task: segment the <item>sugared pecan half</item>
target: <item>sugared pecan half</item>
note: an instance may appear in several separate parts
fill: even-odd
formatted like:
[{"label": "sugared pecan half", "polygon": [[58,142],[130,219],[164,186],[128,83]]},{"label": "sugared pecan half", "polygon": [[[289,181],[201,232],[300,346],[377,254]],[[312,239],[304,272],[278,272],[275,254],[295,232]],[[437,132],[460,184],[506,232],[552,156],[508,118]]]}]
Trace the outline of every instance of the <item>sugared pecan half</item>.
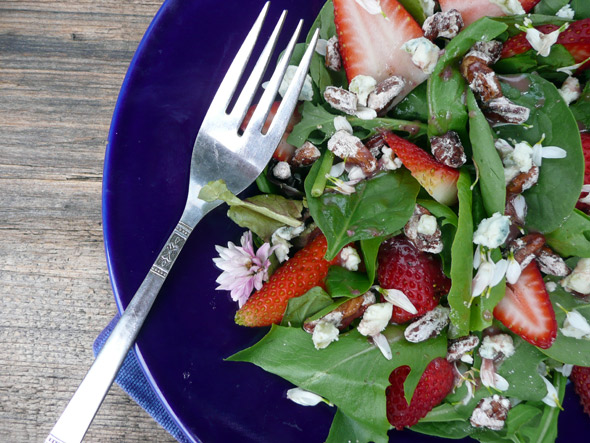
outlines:
[{"label": "sugared pecan half", "polygon": [[501,430],[504,426],[504,424],[511,406],[510,400],[508,398],[497,395],[492,395],[494,396],[482,399],[474,410],[470,419],[471,425],[475,427],[484,427],[493,430]]},{"label": "sugared pecan half", "polygon": [[372,109],[378,112],[385,110],[394,99],[396,97],[401,93],[406,83],[402,76],[392,76],[378,83],[373,91],[369,94],[368,99],[367,106]]},{"label": "sugared pecan half", "polygon": [[314,163],[321,155],[321,154],[318,148],[310,142],[306,141],[301,147],[296,150],[290,162],[294,167],[308,166]]},{"label": "sugared pecan half", "polygon": [[328,140],[328,149],[338,157],[344,160],[349,164],[359,166],[365,174],[369,174],[375,171],[377,164],[377,162],[375,158],[359,138],[351,134],[344,130],[339,130]]},{"label": "sugared pecan half", "polygon": [[417,343],[425,341],[438,335],[449,323],[449,309],[439,305],[417,320],[413,322],[405,329],[404,334],[406,340],[412,343]]},{"label": "sugared pecan half", "polygon": [[544,246],[538,251],[536,259],[539,266],[540,271],[546,274],[561,277],[565,277],[571,273],[571,271],[565,262],[561,257],[548,247]]},{"label": "sugared pecan half", "polygon": [[416,205],[413,214],[404,227],[404,233],[409,240],[421,251],[435,254],[441,252],[443,248],[443,244],[441,238],[441,232],[437,224],[436,219],[427,209],[419,205]]},{"label": "sugared pecan half", "polygon": [[448,346],[447,354],[446,359],[451,363],[461,360],[464,356],[475,349],[479,344],[479,338],[475,335],[470,335],[451,340]]},{"label": "sugared pecan half", "polygon": [[341,56],[339,50],[339,45],[337,36],[334,36],[327,41],[325,60],[325,66],[329,69],[333,71],[340,71],[342,63],[341,62]]},{"label": "sugared pecan half", "polygon": [[324,97],[327,102],[335,109],[339,110],[348,114],[354,114],[357,110],[358,102],[358,98],[356,94],[345,89],[332,86],[327,86],[324,92]]},{"label": "sugared pecan half", "polygon": [[534,259],[545,243],[545,237],[539,233],[531,233],[515,240],[510,243],[509,247],[513,252],[514,258],[520,265],[524,269]]},{"label": "sugared pecan half", "polygon": [[463,146],[459,137],[455,131],[450,131],[441,136],[435,136],[430,139],[432,154],[438,161],[452,168],[460,168],[466,161],[466,157]]},{"label": "sugared pecan half", "polygon": [[460,13],[456,9],[452,9],[445,12],[438,12],[427,18],[424,22],[422,27],[425,37],[431,40],[441,37],[451,39],[455,37],[461,30],[464,26],[464,22]]},{"label": "sugared pecan half", "polygon": [[304,330],[309,333],[313,333],[316,325],[321,321],[329,322],[335,325],[338,329],[342,330],[349,326],[352,322],[354,320],[361,317],[369,306],[376,302],[375,296],[372,292],[368,292],[361,296],[353,298],[345,302],[333,311],[316,320],[310,321],[305,321],[303,325]]},{"label": "sugared pecan half", "polygon": [[539,178],[539,168],[534,164],[528,171],[519,173],[516,177],[513,178],[507,186],[507,191],[514,194],[519,194],[529,189],[537,183]]},{"label": "sugared pecan half", "polygon": [[505,97],[502,96],[491,100],[485,104],[484,112],[487,118],[494,121],[499,122],[518,124],[526,123],[530,115],[530,109],[526,107],[518,105],[514,103]]}]

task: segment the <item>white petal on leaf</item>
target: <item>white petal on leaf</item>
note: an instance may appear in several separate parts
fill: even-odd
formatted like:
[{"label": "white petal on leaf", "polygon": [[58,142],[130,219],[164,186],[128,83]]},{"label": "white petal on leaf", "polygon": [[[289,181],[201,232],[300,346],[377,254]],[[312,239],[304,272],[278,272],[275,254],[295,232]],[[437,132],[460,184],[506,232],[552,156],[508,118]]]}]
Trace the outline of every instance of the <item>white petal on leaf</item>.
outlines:
[{"label": "white petal on leaf", "polygon": [[380,333],[372,337],[373,342],[377,348],[381,351],[384,357],[388,360],[392,360],[392,351],[389,343],[387,339],[383,334]]},{"label": "white petal on leaf", "polygon": [[506,272],[506,281],[511,284],[515,284],[518,280],[521,274],[522,270],[520,265],[512,256],[508,261],[508,266]]},{"label": "white petal on leaf", "polygon": [[547,390],[547,394],[542,400],[542,402],[549,406],[554,408],[560,406],[558,394],[556,389],[554,385],[548,380],[544,377],[541,377],[545,383]]},{"label": "white petal on leaf", "polygon": [[303,406],[315,406],[324,400],[322,397],[312,392],[311,392],[298,387],[287,390],[287,398],[296,403]]},{"label": "white petal on leaf", "polygon": [[380,293],[381,292],[386,300],[393,305],[398,307],[412,314],[417,314],[417,310],[416,308],[409,299],[402,291],[395,289],[381,289]]},{"label": "white petal on leaf", "polygon": [[491,280],[489,286],[492,287],[496,286],[504,277],[506,273],[508,266],[508,260],[503,259],[494,264],[494,272]]},{"label": "white petal on leaf", "polygon": [[351,125],[347,119],[343,116],[336,116],[334,119],[334,126],[336,131],[343,130],[351,134],[353,134],[353,129]]},{"label": "white petal on leaf", "polygon": [[328,41],[324,39],[318,39],[315,50],[317,53],[323,56],[327,55],[326,54],[326,52]]}]

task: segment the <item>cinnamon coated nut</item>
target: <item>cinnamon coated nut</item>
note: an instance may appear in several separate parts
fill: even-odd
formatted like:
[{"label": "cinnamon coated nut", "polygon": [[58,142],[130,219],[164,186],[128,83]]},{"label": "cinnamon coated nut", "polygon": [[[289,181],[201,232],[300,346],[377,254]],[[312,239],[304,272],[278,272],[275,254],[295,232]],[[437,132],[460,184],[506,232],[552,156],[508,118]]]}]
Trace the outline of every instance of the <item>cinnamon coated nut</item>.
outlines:
[{"label": "cinnamon coated nut", "polygon": [[459,33],[464,26],[464,22],[460,13],[456,9],[452,9],[445,12],[438,12],[432,15],[425,20],[422,27],[424,35],[427,39],[434,40],[437,38],[445,38],[452,39]]},{"label": "cinnamon coated nut", "polygon": [[406,83],[403,77],[399,76],[392,76],[378,83],[373,91],[369,94],[367,103],[368,107],[378,112],[385,110],[402,91]]},{"label": "cinnamon coated nut", "polygon": [[328,140],[328,149],[338,157],[344,160],[349,164],[359,166],[362,170],[364,174],[369,174],[375,171],[377,164],[377,160],[362,142],[359,138],[344,130],[339,130]]},{"label": "cinnamon coated nut", "polygon": [[338,329],[342,330],[349,326],[352,322],[354,320],[361,317],[369,306],[375,303],[376,301],[375,295],[370,291],[365,294],[351,299],[345,302],[329,313],[318,319],[311,321],[305,321],[302,328],[309,333],[313,333],[316,325],[321,321],[328,322],[334,324]]},{"label": "cinnamon coated nut", "polygon": [[329,69],[336,72],[340,71],[342,64],[341,57],[339,49],[339,44],[337,36],[332,36],[327,42],[325,60],[325,66]]},{"label": "cinnamon coated nut", "polygon": [[479,338],[475,335],[469,335],[453,340],[451,340],[448,346],[446,359],[451,363],[461,360],[462,357],[475,349],[479,344]]},{"label": "cinnamon coated nut", "polygon": [[495,98],[487,102],[483,110],[487,118],[497,122],[520,124],[525,123],[528,119],[530,115],[530,109],[526,107],[518,105],[503,96],[501,97]]},{"label": "cinnamon coated nut", "polygon": [[561,257],[548,247],[544,245],[537,253],[536,259],[539,266],[540,271],[546,274],[561,277],[565,277],[569,275],[571,271],[565,262]]},{"label": "cinnamon coated nut", "polygon": [[306,141],[301,147],[296,150],[293,156],[290,161],[291,165],[296,166],[294,167],[308,166],[312,164],[317,160],[318,160],[321,154],[318,148],[310,142]]},{"label": "cinnamon coated nut", "polygon": [[510,243],[509,246],[512,250],[514,255],[514,259],[518,262],[523,269],[534,259],[545,243],[545,237],[539,233],[532,233],[519,238],[518,238]]},{"label": "cinnamon coated nut", "polygon": [[507,191],[515,194],[519,194],[529,189],[537,183],[539,178],[539,168],[534,164],[528,171],[519,173],[516,177],[513,178],[507,186]]},{"label": "cinnamon coated nut", "polygon": [[324,92],[324,97],[327,102],[335,109],[339,110],[348,114],[353,114],[356,112],[358,104],[358,98],[356,94],[352,92],[346,90],[342,88],[331,86],[327,86]]},{"label": "cinnamon coated nut", "polygon": [[455,131],[450,131],[441,136],[435,136],[430,139],[432,154],[439,162],[453,168],[460,168],[466,161],[466,156],[464,150],[464,148],[458,135]]},{"label": "cinnamon coated nut", "polygon": [[427,209],[419,205],[416,205],[413,214],[404,227],[404,233],[409,240],[421,251],[434,254],[439,253],[443,250],[443,244],[441,238],[441,232],[437,224],[436,219]]}]

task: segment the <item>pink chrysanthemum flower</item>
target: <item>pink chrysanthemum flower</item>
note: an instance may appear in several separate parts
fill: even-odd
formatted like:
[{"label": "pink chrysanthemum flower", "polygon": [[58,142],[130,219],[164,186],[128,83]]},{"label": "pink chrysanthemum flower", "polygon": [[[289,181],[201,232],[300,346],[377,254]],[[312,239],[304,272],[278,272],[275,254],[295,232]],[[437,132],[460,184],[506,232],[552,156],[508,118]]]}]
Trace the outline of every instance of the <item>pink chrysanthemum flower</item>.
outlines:
[{"label": "pink chrysanthemum flower", "polygon": [[215,289],[230,291],[232,299],[237,302],[241,308],[252,293],[253,289],[260,290],[264,281],[268,281],[268,269],[270,265],[269,257],[275,249],[268,243],[264,243],[255,253],[252,238],[252,232],[246,231],[241,238],[241,246],[236,246],[233,242],[228,242],[228,247],[216,246],[219,257],[213,259],[216,266],[223,271],[215,281],[220,285]]}]

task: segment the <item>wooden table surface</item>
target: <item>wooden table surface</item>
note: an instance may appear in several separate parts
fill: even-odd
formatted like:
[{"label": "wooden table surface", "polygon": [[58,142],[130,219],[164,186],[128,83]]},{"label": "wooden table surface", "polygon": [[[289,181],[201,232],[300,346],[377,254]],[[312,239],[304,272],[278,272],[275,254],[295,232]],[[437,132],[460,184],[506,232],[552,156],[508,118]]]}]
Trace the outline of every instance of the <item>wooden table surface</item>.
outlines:
[{"label": "wooden table surface", "polygon": [[[104,153],[110,121],[124,75],[140,39],[161,4],[161,0],[0,0],[0,442],[42,442],[93,361],[92,342],[116,312],[111,291],[104,253],[101,217],[101,188]],[[169,442],[175,441],[118,387],[113,387],[88,433],[86,441]]]}]

